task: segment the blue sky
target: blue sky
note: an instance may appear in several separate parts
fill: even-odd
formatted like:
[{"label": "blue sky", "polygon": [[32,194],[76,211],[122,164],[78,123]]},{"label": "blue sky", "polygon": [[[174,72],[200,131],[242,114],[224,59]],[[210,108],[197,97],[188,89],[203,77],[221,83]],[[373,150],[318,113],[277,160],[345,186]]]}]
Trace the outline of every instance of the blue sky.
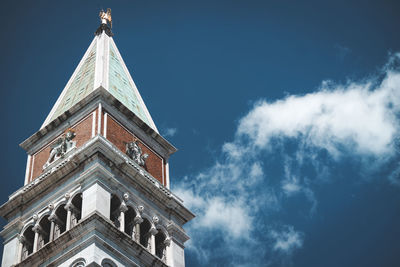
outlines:
[{"label": "blue sky", "polygon": [[114,39],[159,129],[179,150],[171,159],[171,187],[198,216],[185,227],[191,237],[185,249],[187,266],[400,266],[400,174],[399,155],[400,69],[399,4],[394,1],[338,1],[327,3],[320,1],[204,1],[121,1],[110,3],[106,1],[10,1],[2,3],[3,15],[0,68],[1,118],[3,129],[0,134],[3,141],[1,203],[23,184],[26,156],[18,144],[38,130],[89,44],[98,25],[98,9],[112,7]]}]

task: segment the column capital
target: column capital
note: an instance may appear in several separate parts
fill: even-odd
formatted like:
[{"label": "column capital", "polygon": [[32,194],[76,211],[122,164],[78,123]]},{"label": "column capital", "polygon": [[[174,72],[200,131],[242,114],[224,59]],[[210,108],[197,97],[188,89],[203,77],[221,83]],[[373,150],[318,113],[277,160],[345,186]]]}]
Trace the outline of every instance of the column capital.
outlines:
[{"label": "column capital", "polygon": [[167,237],[164,241],[164,245],[166,246],[170,246],[171,242],[171,238]]},{"label": "column capital", "polygon": [[154,226],[152,226],[149,231],[149,232],[151,235],[155,235],[159,232],[158,231]]},{"label": "column capital", "polygon": [[57,217],[58,216],[54,213],[51,213],[49,217],[48,216],[49,221],[54,222],[56,221]]},{"label": "column capital", "polygon": [[123,201],[120,206],[119,209],[120,212],[124,212],[125,213],[128,209],[127,205],[126,205],[125,201]]},{"label": "column capital", "polygon": [[72,210],[73,204],[70,202],[68,202],[64,207],[65,210],[70,211]]},{"label": "column capital", "polygon": [[64,224],[60,218],[54,213],[52,213],[49,217],[49,221],[55,223],[59,225],[64,225]]},{"label": "column capital", "polygon": [[65,206],[65,208],[64,206],[65,210],[73,212],[79,212],[79,211],[74,205],[72,202],[68,202]]},{"label": "column capital", "polygon": [[26,239],[24,235],[18,235],[18,239],[20,243],[25,244],[26,243]]},{"label": "column capital", "polygon": [[42,227],[38,224],[35,224],[33,228],[32,229],[35,233],[39,233],[39,234],[44,232]]},{"label": "column capital", "polygon": [[139,215],[136,215],[134,219],[134,223],[139,224],[143,222],[143,218]]}]

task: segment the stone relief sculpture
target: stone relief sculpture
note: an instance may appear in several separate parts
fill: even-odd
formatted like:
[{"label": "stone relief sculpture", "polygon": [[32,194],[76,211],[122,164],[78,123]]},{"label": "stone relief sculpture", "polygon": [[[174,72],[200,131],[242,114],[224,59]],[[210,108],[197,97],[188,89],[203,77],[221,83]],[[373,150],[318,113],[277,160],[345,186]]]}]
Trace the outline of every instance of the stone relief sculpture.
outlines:
[{"label": "stone relief sculpture", "polygon": [[46,163],[44,164],[43,169],[47,168],[50,164],[58,159],[63,157],[66,153],[76,146],[76,142],[71,140],[76,137],[76,135],[74,130],[69,128],[65,132],[55,143],[51,145],[51,149],[49,157]]},{"label": "stone relief sculpture", "polygon": [[139,142],[137,139],[132,142],[126,143],[126,154],[133,160],[138,164],[141,166],[145,166],[146,161],[149,155],[145,153],[143,154],[141,147],[139,146]]}]

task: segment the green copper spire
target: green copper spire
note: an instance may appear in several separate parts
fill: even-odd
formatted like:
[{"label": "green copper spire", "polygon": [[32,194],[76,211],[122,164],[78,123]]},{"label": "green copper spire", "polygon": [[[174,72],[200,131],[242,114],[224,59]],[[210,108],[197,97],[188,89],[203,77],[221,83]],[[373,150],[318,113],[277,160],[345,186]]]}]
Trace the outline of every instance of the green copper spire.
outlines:
[{"label": "green copper spire", "polygon": [[63,96],[57,107],[50,120],[50,122],[66,111],[85,97],[93,91],[96,54],[96,44],[94,44],[90,50],[88,55],[80,66],[78,66],[76,74],[70,83],[66,92]]},{"label": "green copper spire", "polygon": [[157,129],[127,68],[111,36],[104,31],[97,33],[95,37],[75,71],[42,126],[42,128],[61,115],[86,97],[98,88],[103,87],[127,108],[131,111],[145,123],[158,133]]}]

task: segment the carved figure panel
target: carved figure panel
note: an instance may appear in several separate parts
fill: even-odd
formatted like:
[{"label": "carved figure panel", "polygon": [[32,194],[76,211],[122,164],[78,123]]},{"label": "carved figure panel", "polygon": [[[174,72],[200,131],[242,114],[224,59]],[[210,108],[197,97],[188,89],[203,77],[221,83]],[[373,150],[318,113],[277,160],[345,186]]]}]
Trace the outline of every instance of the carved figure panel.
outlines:
[{"label": "carved figure panel", "polygon": [[49,165],[58,159],[61,158],[68,152],[73,148],[76,147],[76,142],[71,140],[76,136],[74,129],[67,129],[65,133],[58,139],[57,139],[55,143],[51,145],[51,148],[49,157],[47,161],[43,166],[43,169],[47,168]]},{"label": "carved figure panel", "polygon": [[126,154],[133,160],[138,164],[141,166],[145,166],[146,162],[147,159],[149,155],[147,153],[143,153],[141,147],[139,146],[139,142],[140,141],[136,140],[135,141],[127,143],[126,144]]},{"label": "carved figure panel", "polygon": [[[124,153],[128,154],[127,151],[129,151],[128,144],[137,141],[142,151],[142,155],[147,154],[149,155],[144,161],[145,165],[143,167],[154,177],[161,183],[165,184],[164,180],[165,180],[164,176],[165,170],[163,170],[164,166],[162,157],[154,152],[148,145],[141,140],[137,138],[134,134],[126,129],[117,121],[110,115],[107,118],[107,133],[106,138],[112,143],[120,150]],[[130,147],[133,151],[134,145],[135,144],[131,144]],[[132,155],[134,155],[132,151]]]}]

